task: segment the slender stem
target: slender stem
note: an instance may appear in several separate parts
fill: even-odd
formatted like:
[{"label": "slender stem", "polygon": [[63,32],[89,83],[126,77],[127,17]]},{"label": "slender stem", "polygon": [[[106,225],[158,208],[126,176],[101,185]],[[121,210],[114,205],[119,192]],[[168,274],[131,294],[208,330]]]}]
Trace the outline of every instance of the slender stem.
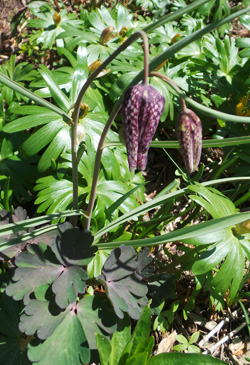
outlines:
[{"label": "slender stem", "polygon": [[54,0],[55,6],[57,12],[61,12],[59,11],[61,10],[59,4],[57,0]]},{"label": "slender stem", "polygon": [[85,227],[86,230],[90,228],[91,218],[92,213],[94,205],[97,187],[99,171],[101,163],[101,159],[102,153],[104,146],[106,137],[109,130],[112,124],[112,123],[120,109],[121,108],[122,100],[120,100],[118,104],[114,107],[106,124],[103,130],[98,146],[96,155],[94,171],[92,184],[89,202],[86,214]]},{"label": "slender stem", "polygon": [[143,31],[142,36],[143,43],[144,49],[144,80],[143,82],[146,87],[148,85],[149,67],[149,43],[147,35]]},{"label": "slender stem", "polygon": [[[144,31],[138,31],[133,34],[119,47],[91,74],[83,86],[79,93],[76,101],[72,118],[73,119],[72,136],[72,143],[71,147],[72,157],[72,169],[73,191],[73,209],[78,210],[78,171],[77,150],[77,126],[79,118],[80,108],[82,100],[86,91],[90,85],[100,72],[115,58],[124,50],[136,40],[141,37],[145,43],[145,36],[146,36]],[[77,216],[72,221],[73,226],[75,226],[77,222]]]},{"label": "slender stem", "polygon": [[[155,71],[151,71],[149,76],[154,77],[158,77],[160,78],[167,83],[176,91],[178,95],[184,98],[186,97],[185,93],[180,89],[174,81],[167,76]],[[185,101],[184,102],[185,104]]]},{"label": "slender stem", "polygon": [[180,99],[181,101],[183,112],[187,112],[187,108],[186,103],[184,99],[184,98],[181,97]]}]

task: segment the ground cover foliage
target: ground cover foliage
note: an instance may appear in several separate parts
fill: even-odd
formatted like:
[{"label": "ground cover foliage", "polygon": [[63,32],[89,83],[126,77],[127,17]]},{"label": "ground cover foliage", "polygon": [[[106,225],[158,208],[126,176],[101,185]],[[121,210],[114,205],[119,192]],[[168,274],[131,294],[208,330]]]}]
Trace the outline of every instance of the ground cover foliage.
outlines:
[{"label": "ground cover foliage", "polygon": [[[171,1],[173,0],[86,2],[31,1],[11,17],[12,40],[19,46],[0,67],[0,111],[1,121],[0,142],[0,255],[1,259],[0,328],[0,364],[86,364],[99,363],[103,365],[142,364],[224,364],[231,361],[228,348],[220,356],[213,342],[210,351],[205,337],[198,343],[201,328],[193,326],[189,339],[185,327],[202,302],[199,317],[216,318],[236,310],[244,314],[242,327],[249,325],[248,311],[250,243],[249,180],[249,128],[250,118],[249,95],[249,56],[250,2],[246,0],[235,4],[226,0]],[[145,78],[147,38],[149,43],[149,84],[165,98],[165,106],[149,152],[146,172],[130,170],[125,146],[121,108],[125,91]],[[177,139],[176,127],[184,104],[194,111],[201,119],[203,132],[201,163],[193,173],[186,170]],[[158,350],[166,339],[170,341],[169,349]],[[249,333],[241,331],[241,339],[246,344]]]}]

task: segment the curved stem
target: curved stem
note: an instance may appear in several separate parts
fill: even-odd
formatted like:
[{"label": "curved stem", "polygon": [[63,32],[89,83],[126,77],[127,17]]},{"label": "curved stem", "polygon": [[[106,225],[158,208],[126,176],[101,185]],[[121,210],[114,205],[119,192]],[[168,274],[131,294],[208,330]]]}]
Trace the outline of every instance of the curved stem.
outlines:
[{"label": "curved stem", "polygon": [[164,82],[168,83],[177,94],[178,96],[186,101],[186,103],[190,105],[197,110],[203,114],[209,117],[217,119],[225,120],[226,122],[243,123],[250,123],[250,117],[241,116],[230,114],[209,108],[201,104],[189,97],[176,85],[174,81],[165,75],[162,74],[158,72],[150,72],[149,76],[152,77],[157,77],[161,78]]},{"label": "curved stem", "polygon": [[[138,31],[133,34],[119,47],[92,73],[83,86],[79,93],[76,101],[72,118],[73,119],[72,138],[71,153],[72,151],[72,169],[73,191],[73,209],[78,210],[78,171],[77,150],[77,126],[79,118],[80,108],[82,100],[86,91],[90,85],[100,72],[118,55],[130,45],[140,37],[143,39],[145,46],[145,37],[147,37],[144,31]],[[73,226],[75,226],[77,222],[77,216],[72,221]],[[147,43],[145,48],[148,48]]]},{"label": "curved stem", "polygon": [[85,229],[90,229],[91,217],[94,205],[97,187],[99,171],[101,163],[101,158],[104,145],[107,134],[112,124],[112,123],[120,109],[121,108],[122,100],[113,108],[113,109],[107,122],[103,130],[98,146],[96,155],[94,171],[92,184],[89,202],[86,214]]},{"label": "curved stem", "polygon": [[167,76],[162,74],[161,73],[156,71],[152,71],[149,76],[154,77],[154,76],[160,78],[171,86],[177,93],[180,97],[181,96],[184,100],[186,96],[185,94],[177,85],[174,81]]},{"label": "curved stem", "polygon": [[182,108],[183,112],[187,112],[187,108],[186,103],[184,99],[185,98],[180,97],[181,102],[182,106]]}]

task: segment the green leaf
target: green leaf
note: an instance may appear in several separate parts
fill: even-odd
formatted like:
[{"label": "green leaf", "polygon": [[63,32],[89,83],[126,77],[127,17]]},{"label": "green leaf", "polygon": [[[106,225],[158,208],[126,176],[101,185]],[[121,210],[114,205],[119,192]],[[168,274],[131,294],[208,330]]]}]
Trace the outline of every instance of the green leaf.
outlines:
[{"label": "green leaf", "polygon": [[47,338],[44,342],[34,346],[29,345],[28,356],[31,361],[40,365],[51,364],[51,363],[63,365],[80,365],[83,363],[89,363],[90,359],[90,353],[85,334],[78,318],[74,311],[70,311],[63,320],[57,327],[51,336]]},{"label": "green leaf", "polygon": [[[183,228],[170,233],[150,238],[142,239],[138,239],[127,242],[128,241],[117,241],[106,243],[101,243],[97,245],[99,249],[102,248],[108,249],[107,248],[119,247],[121,245],[129,245],[135,247],[145,247],[168,242],[180,240],[187,240],[187,239],[201,237],[210,234],[212,231],[213,235],[213,239],[211,243],[218,241],[218,237],[222,238],[224,233],[222,230],[225,228],[232,227],[238,223],[246,221],[250,219],[250,213],[238,213],[238,214],[216,219],[202,223],[196,225]],[[217,232],[217,236],[213,234]],[[219,232],[222,236],[218,236]],[[198,238],[197,242],[198,244],[199,238]]]},{"label": "green leaf", "polygon": [[[156,196],[156,197],[150,201],[138,207],[118,218],[103,228],[98,231],[94,236],[95,240],[99,239],[102,235],[120,225],[125,222],[126,222],[130,219],[133,219],[138,216],[144,214],[150,210],[155,208],[158,206],[170,201],[172,201],[185,194],[188,193],[188,189],[184,188],[179,190],[161,195]],[[227,181],[229,182],[249,180],[250,178],[246,177],[235,177],[233,178],[229,178],[229,180],[225,179],[214,180],[201,184],[204,186],[219,184],[223,181],[225,182]]]},{"label": "green leaf", "polygon": [[193,333],[189,341],[189,344],[192,344],[197,342],[199,338],[200,334],[198,330],[197,332]]},{"label": "green leaf", "polygon": [[96,336],[96,341],[100,359],[101,365],[109,365],[109,358],[111,351],[111,346],[109,341],[103,336],[97,333]]},{"label": "green leaf", "polygon": [[60,88],[57,84],[53,76],[52,72],[43,65],[40,65],[40,69],[39,71],[48,85],[50,91],[53,98],[61,109],[67,112],[70,108],[70,104],[68,99],[66,95],[62,92]]},{"label": "green leaf", "polygon": [[71,104],[73,105],[76,101],[78,95],[82,87],[86,81],[88,76],[89,70],[88,72],[87,52],[86,48],[81,43],[77,50],[77,62],[73,76],[71,94]]},{"label": "green leaf", "polygon": [[90,232],[86,230],[82,231],[78,228],[74,228],[70,226],[63,225],[59,227],[59,233],[54,240],[51,246],[51,248],[58,260],[60,262],[64,265],[74,265],[85,266],[92,260],[97,249],[96,247],[91,246],[93,241],[93,237]]},{"label": "green leaf", "polygon": [[229,364],[225,362],[213,357],[209,355],[194,354],[176,353],[162,353],[164,354],[160,354],[153,357],[149,360],[148,365],[178,365],[182,364],[189,365],[216,365]]},{"label": "green leaf", "polygon": [[124,350],[121,356],[121,360],[118,365],[121,365],[126,364],[127,359],[134,353],[142,341],[148,340],[149,334],[150,333],[151,321],[150,308],[147,306],[145,306],[141,314],[134,330],[131,338]]},{"label": "green leaf", "polygon": [[41,285],[49,283],[57,276],[59,276],[63,270],[63,266],[62,266],[52,262],[54,261],[50,255],[48,260],[46,259],[45,252],[49,250],[46,245],[42,244],[37,245],[29,245],[27,252],[23,252],[18,256],[16,260],[16,264],[18,267],[15,271],[14,278],[13,276],[14,283],[10,283],[6,289],[7,295],[12,296],[15,300],[19,300],[23,298],[25,294],[29,293],[35,290],[35,288]]},{"label": "green leaf", "polygon": [[33,134],[25,141],[21,147],[21,151],[27,156],[31,156],[37,153],[43,148],[50,142],[54,139],[57,134],[64,126],[61,120],[54,120],[54,121],[42,127]]},{"label": "green leaf", "polygon": [[138,353],[128,358],[126,362],[126,365],[144,365],[148,364],[148,357],[149,357],[147,352],[140,352],[142,353]]},{"label": "green leaf", "polygon": [[188,187],[190,190],[195,192],[200,195],[206,199],[206,201],[203,199],[197,199],[196,197],[192,197],[192,199],[199,203],[201,205],[211,214],[214,219],[222,217],[235,214],[237,211],[232,201],[219,191],[212,188],[206,188],[200,184],[195,184],[197,185],[189,185]]},{"label": "green leaf", "polygon": [[188,344],[188,340],[182,335],[176,335],[175,337],[177,341],[185,345],[186,347]]},{"label": "green leaf", "polygon": [[34,204],[40,204],[37,211],[41,213],[47,210],[48,213],[55,213],[59,211],[67,209],[72,201],[72,192],[73,186],[71,181],[65,179],[63,180],[59,180],[53,176],[47,176],[49,177],[44,177],[37,180],[37,184],[34,188],[35,191],[39,191],[38,196]]},{"label": "green leaf", "polygon": [[47,110],[47,112],[36,114],[35,112],[35,119],[33,114],[31,115],[15,119],[14,121],[7,124],[3,127],[3,131],[7,133],[13,133],[36,127],[41,125],[50,123],[54,121],[62,121],[62,117],[57,114],[53,112],[49,112],[46,108],[42,108]]},{"label": "green leaf", "polygon": [[111,351],[109,359],[109,365],[118,365],[122,354],[131,337],[131,330],[130,321],[128,317],[129,316],[125,316],[123,320],[119,320],[118,322],[118,326],[116,332],[112,335],[111,344]]},{"label": "green leaf", "polygon": [[41,98],[36,95],[18,84],[6,76],[4,74],[0,73],[0,82],[19,93],[41,105],[62,116],[64,120],[69,121],[71,121],[70,117],[62,110],[56,106]]},{"label": "green leaf", "polygon": [[51,159],[56,160],[65,149],[70,147],[71,140],[70,129],[69,127],[62,127],[54,137],[50,144],[47,148],[45,152],[43,154],[38,164],[38,170],[39,172],[43,172],[47,170],[51,165]]}]

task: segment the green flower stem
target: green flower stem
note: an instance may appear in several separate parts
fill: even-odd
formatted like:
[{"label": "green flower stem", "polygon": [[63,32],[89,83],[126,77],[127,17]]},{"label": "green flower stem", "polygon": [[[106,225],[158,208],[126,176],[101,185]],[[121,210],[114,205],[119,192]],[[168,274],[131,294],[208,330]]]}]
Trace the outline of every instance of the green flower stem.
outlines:
[{"label": "green flower stem", "polygon": [[85,224],[85,228],[86,230],[90,228],[91,218],[94,205],[97,187],[99,171],[101,163],[101,158],[105,140],[108,132],[112,124],[112,123],[120,109],[122,104],[122,99],[114,108],[103,130],[98,146],[96,155],[94,171],[92,183],[90,196],[89,203],[87,208]]},{"label": "green flower stem", "polygon": [[237,207],[249,200],[250,196],[250,189],[248,192],[244,194],[244,195],[234,202],[234,205]]},{"label": "green flower stem", "polygon": [[[133,34],[119,47],[92,73],[83,86],[79,93],[76,101],[72,118],[73,119],[72,136],[72,143],[71,147],[72,155],[72,169],[73,191],[73,209],[78,210],[78,171],[77,148],[77,128],[79,117],[81,103],[86,91],[93,81],[104,68],[125,49],[139,38],[141,37],[144,42],[144,49],[148,48],[147,40],[145,44],[146,33],[142,31],[138,31]],[[116,110],[116,115],[120,107],[123,95],[115,106],[111,115],[115,115],[114,114]],[[75,217],[72,222],[73,226],[75,226],[77,221],[77,217]],[[94,175],[98,177],[98,174],[94,171]],[[147,70],[144,76],[147,77]],[[90,206],[93,203],[90,201]],[[94,180],[92,184],[95,184]],[[147,59],[147,55],[145,52],[146,57]],[[99,167],[98,172],[99,174]]]},{"label": "green flower stem", "polygon": [[183,108],[183,104],[184,100],[193,107],[197,110],[206,115],[212,118],[223,120],[227,122],[246,123],[250,123],[250,117],[239,116],[225,113],[206,107],[190,98],[176,85],[174,81],[167,76],[162,74],[158,72],[152,71],[154,72],[150,72],[150,76],[154,77],[158,77],[160,78],[165,82],[169,84],[172,88],[179,96],[181,98],[182,106]]}]

